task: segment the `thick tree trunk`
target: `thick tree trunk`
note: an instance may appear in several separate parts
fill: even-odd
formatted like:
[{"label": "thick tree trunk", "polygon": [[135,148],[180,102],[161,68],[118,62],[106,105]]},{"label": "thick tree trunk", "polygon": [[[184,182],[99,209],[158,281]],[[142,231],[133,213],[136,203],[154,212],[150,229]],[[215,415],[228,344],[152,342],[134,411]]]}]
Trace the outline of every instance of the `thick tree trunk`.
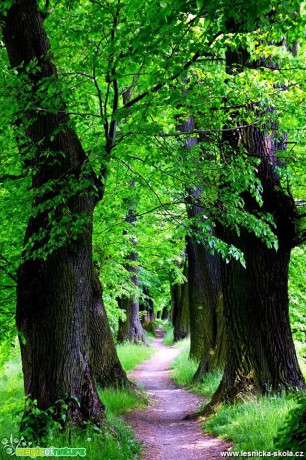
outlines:
[{"label": "thick tree trunk", "polygon": [[[234,245],[244,252],[246,263],[246,269],[236,260],[222,266],[222,279],[224,299],[224,310],[228,340],[228,349],[223,379],[210,404],[212,406],[224,399],[232,399],[245,389],[264,393],[270,390],[278,391],[283,388],[287,390],[304,388],[305,384],[297,359],[290,327],[288,292],[288,269],[291,249],[295,238],[294,220],[296,213],[294,201],[287,191],[283,190],[275,167],[280,167],[277,157],[277,151],[286,149],[285,137],[279,139],[275,121],[269,122],[269,115],[272,111],[268,108],[263,114],[272,134],[268,134],[255,127],[242,128],[235,131],[226,131],[223,139],[236,155],[240,144],[247,150],[249,155],[261,160],[257,173],[263,188],[263,204],[261,208],[249,193],[243,193],[245,209],[252,213],[272,213],[276,227],[274,231],[278,240],[278,250],[270,249],[258,238],[243,228],[239,238],[233,230],[221,227],[220,236],[227,242]],[[227,68],[229,72],[236,63],[245,64],[248,57],[247,53],[227,52]]]},{"label": "thick tree trunk", "polygon": [[97,384],[102,388],[112,386],[127,387],[125,388],[135,389],[135,385],[128,380],[125,372],[119,360],[104,306],[102,288],[98,274],[93,267],[93,298],[92,307],[90,311],[90,320],[91,364],[92,371]]},{"label": "thick tree trunk", "polygon": [[[190,328],[189,305],[189,294],[188,281],[181,284],[176,284],[171,286],[172,308],[172,318],[174,338],[174,342],[184,339],[189,334]],[[183,274],[187,280],[188,278],[188,268],[187,261],[185,261],[183,270]]]},{"label": "thick tree trunk", "polygon": [[[92,303],[92,217],[95,201],[89,189],[80,194],[72,190],[69,199],[53,210],[52,223],[48,217],[48,211],[42,210],[29,220],[25,240],[26,244],[39,235],[43,234],[43,238],[32,245],[32,257],[21,264],[18,274],[17,305],[17,328],[22,337],[21,346],[25,393],[36,400],[39,408],[46,409],[62,398],[67,400],[69,407],[68,412],[73,423],[78,424],[90,419],[97,422],[104,417],[104,409],[97,393],[89,363],[90,348],[89,333],[89,313]],[[36,170],[32,182],[34,191],[41,191],[33,206],[46,205],[48,199],[54,199],[60,195],[61,185],[65,180],[74,182],[86,180],[91,184],[94,180],[92,173],[85,171],[86,156],[75,133],[69,126],[69,121],[62,108],[61,114],[48,112],[42,113],[26,112],[21,115],[28,117],[25,128],[27,137],[32,144],[33,158],[29,165]],[[12,67],[19,67],[19,73],[26,73],[26,66],[35,58],[40,68],[28,75],[32,85],[32,96],[39,106],[38,96],[35,92],[40,83],[49,78],[49,85],[56,81],[56,70],[51,61],[49,44],[35,0],[20,0],[11,7],[4,18],[3,36]],[[66,237],[55,250],[43,256],[35,251],[50,249],[54,227],[53,223],[61,219],[65,214],[72,217],[87,216],[87,222],[81,234],[74,235],[74,239]],[[40,189],[50,181],[54,186],[45,193]],[[50,137],[56,128],[61,128],[55,135],[52,141]],[[72,396],[78,399],[79,405],[73,401]]]},{"label": "thick tree trunk", "polygon": [[218,368],[222,368],[224,364],[224,356],[226,343],[224,329],[223,304],[221,285],[221,265],[220,256],[216,254],[213,255],[209,254],[208,249],[202,244],[194,242],[191,237],[187,237],[187,249],[189,268],[189,293],[191,341],[190,357],[201,362],[194,378],[201,378],[203,374]]},{"label": "thick tree trunk", "polygon": [[288,308],[288,268],[291,248],[281,242],[278,251],[268,249],[258,238],[242,229],[240,239],[226,228],[223,236],[244,251],[246,262],[246,270],[238,261],[233,261],[229,264],[224,264],[222,268],[224,300],[224,309],[228,338],[228,351],[223,379],[211,402],[212,406],[221,400],[235,397],[243,390],[253,390],[264,393],[270,390],[291,389],[304,388],[304,381],[297,360],[290,327]]},{"label": "thick tree trunk", "polygon": [[[205,245],[205,241],[197,243],[188,235],[187,240],[188,274],[190,325],[190,357],[200,362],[199,367],[195,375],[195,379],[200,379],[204,373],[218,368],[222,368],[224,363],[225,340],[223,315],[222,308],[222,296],[220,256],[216,254],[211,255]],[[188,190],[188,196],[186,200],[187,212],[189,219],[199,218],[204,220],[204,212],[203,208],[196,205],[197,201],[201,199],[202,190],[198,187]],[[191,115],[188,120],[184,121],[180,129],[184,132],[192,131],[196,128],[194,119]],[[195,137],[187,137],[185,143],[185,148],[189,149],[195,146],[199,140]]]}]

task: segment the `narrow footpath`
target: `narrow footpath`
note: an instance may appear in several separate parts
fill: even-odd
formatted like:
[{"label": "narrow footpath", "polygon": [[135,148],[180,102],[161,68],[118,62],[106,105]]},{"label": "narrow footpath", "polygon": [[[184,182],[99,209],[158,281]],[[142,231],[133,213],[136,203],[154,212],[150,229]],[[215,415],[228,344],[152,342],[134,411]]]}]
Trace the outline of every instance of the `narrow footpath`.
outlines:
[{"label": "narrow footpath", "polygon": [[169,367],[172,361],[180,353],[177,348],[162,345],[163,335],[162,331],[157,331],[158,336],[151,345],[159,349],[151,359],[143,363],[130,373],[129,377],[146,390],[150,398],[150,405],[144,410],[136,410],[126,415],[125,419],[134,431],[137,437],[145,446],[143,460],[206,460],[222,458],[219,452],[229,450],[229,443],[208,435],[204,434],[197,420],[184,420],[185,416],[196,411],[203,400],[200,396],[190,393],[186,390],[178,387],[172,382]]}]

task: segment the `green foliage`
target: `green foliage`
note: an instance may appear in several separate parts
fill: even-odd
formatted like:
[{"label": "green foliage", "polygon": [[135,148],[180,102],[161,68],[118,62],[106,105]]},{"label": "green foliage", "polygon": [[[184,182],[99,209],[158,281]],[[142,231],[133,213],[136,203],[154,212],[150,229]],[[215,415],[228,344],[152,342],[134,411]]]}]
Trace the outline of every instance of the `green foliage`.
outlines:
[{"label": "green foliage", "polygon": [[231,406],[223,405],[212,415],[204,422],[203,427],[207,432],[233,441],[235,451],[270,451],[272,452],[277,450],[274,439],[280,428],[282,427],[289,412],[296,404],[293,400],[289,400],[284,396],[266,396],[262,397],[252,397],[248,398],[242,403],[237,403]]},{"label": "green foliage", "polygon": [[19,429],[24,407],[24,400],[23,379],[20,362],[20,358],[16,358],[8,362],[5,365],[2,369],[0,381],[0,438],[7,436],[10,433],[17,433]]},{"label": "green foliage", "polygon": [[154,354],[155,350],[152,348],[145,345],[137,344],[132,344],[126,341],[125,343],[117,345],[117,350],[118,356],[123,367],[125,371],[129,371],[133,369],[141,362],[150,358]]},{"label": "green foliage", "polygon": [[278,449],[284,451],[288,450],[292,452],[296,452],[303,451],[306,445],[306,400],[305,396],[300,393],[295,393],[297,394],[287,396],[287,400],[292,400],[296,403],[296,407],[290,410],[283,424],[278,431],[277,435],[274,439],[275,445]]},{"label": "green foliage", "polygon": [[21,435],[25,437],[29,441],[36,441],[38,444],[42,438],[46,440],[52,439],[59,433],[67,421],[67,412],[68,406],[64,400],[58,401],[52,406],[45,410],[42,410],[37,407],[37,401],[33,401],[27,398],[25,405],[25,412],[22,418],[21,429]]},{"label": "green foliage", "polygon": [[289,284],[290,315],[292,331],[294,339],[301,343],[303,349],[300,353],[306,357],[306,312],[305,308],[306,304],[305,281],[305,259],[306,253],[305,246],[303,246],[293,249],[290,261]]},{"label": "green foliage", "polygon": [[[1,354],[0,367],[7,359],[16,336],[14,312],[17,269],[20,263],[27,218],[46,212],[46,227],[27,242],[25,257],[45,257],[68,241],[76,241],[88,224],[88,215],[72,213],[69,204],[70,198],[87,194],[96,198],[96,191],[88,179],[86,165],[77,178],[70,174],[56,181],[51,179],[39,189],[31,189],[31,181],[39,165],[31,163],[36,150],[29,146],[21,125],[28,126],[26,114],[29,110],[57,113],[64,100],[71,117],[70,127],[76,130],[88,158],[85,164],[90,165],[106,186],[104,200],[97,206],[94,218],[94,262],[100,272],[108,315],[113,331],[124,314],[118,309],[117,298],[123,295],[141,298],[143,286],[148,288],[157,308],[170,304],[169,284],[180,281],[183,272],[178,268],[186,234],[191,234],[199,242],[205,243],[211,252],[218,251],[227,262],[232,258],[245,263],[242,252],[211,235],[216,221],[231,227],[239,234],[241,226],[253,232],[271,248],[277,248],[273,216],[260,212],[254,215],[247,212],[242,196],[247,190],[262,209],[262,187],[256,176],[258,162],[242,148],[233,155],[230,146],[223,142],[223,128],[235,129],[237,125],[252,125],[265,129],[275,122],[279,131],[288,133],[288,149],[278,152],[287,170],[282,172],[283,189],[291,188],[295,197],[302,202],[305,179],[305,68],[304,64],[305,44],[301,44],[301,55],[294,56],[288,51],[293,41],[302,37],[305,19],[305,4],[299,16],[300,2],[253,1],[247,2],[181,1],[167,0],[160,2],[158,12],[154,0],[144,2],[111,0],[101,6],[100,1],[50,0],[51,13],[45,21],[59,78],[57,82],[46,79],[34,92],[27,76],[17,77],[17,69],[10,69],[4,47],[0,46],[0,108],[1,112],[0,129],[1,165],[0,217],[2,224],[0,231],[0,275],[1,301],[0,318]],[[283,415],[277,399],[262,399],[222,410],[218,416],[225,419],[231,414],[233,425],[220,423],[229,436],[237,436],[244,416],[245,450],[252,450],[247,430],[252,433],[253,426],[245,411],[249,410],[260,426],[271,423],[271,430],[252,447],[271,446],[271,436]],[[305,247],[294,250],[290,270],[290,296],[292,329],[303,355],[305,324],[304,263]],[[21,397],[17,369],[0,404],[0,420],[8,426],[14,426],[15,411],[21,408],[17,395]],[[132,369],[138,362],[151,356],[152,349],[124,344],[117,349],[126,371]],[[228,76],[224,63],[226,50],[238,51],[242,46],[250,53],[249,64]],[[205,210],[208,219],[187,219],[186,214],[186,191],[191,188],[203,191],[197,203]],[[109,452],[103,454],[98,441],[87,443],[93,458],[129,458],[134,448],[121,456],[114,437],[110,434]],[[140,288],[134,286],[126,269],[126,258],[137,241]],[[181,382],[189,383],[195,364],[184,355],[177,361]],[[198,131],[187,137],[179,131],[178,125],[192,114]],[[49,149],[42,153],[41,160],[51,165],[59,161],[56,153]],[[135,203],[136,224],[131,228],[125,219],[131,202]],[[210,394],[218,379],[217,375],[204,381],[203,393]],[[282,71],[252,65],[263,56]],[[117,125],[117,133],[109,149],[110,126]],[[32,61],[27,68],[28,75],[37,73],[37,62]],[[169,330],[163,343],[173,344],[173,331]],[[1,13],[12,4],[12,0],[1,1]],[[197,143],[186,151],[187,138],[197,139]],[[59,135],[60,126],[50,133],[51,142]],[[40,8],[45,12],[46,2],[40,1]],[[123,439],[127,439],[127,433],[119,427]],[[273,46],[283,41],[285,36],[287,44]],[[271,416],[267,413],[271,403]]]}]

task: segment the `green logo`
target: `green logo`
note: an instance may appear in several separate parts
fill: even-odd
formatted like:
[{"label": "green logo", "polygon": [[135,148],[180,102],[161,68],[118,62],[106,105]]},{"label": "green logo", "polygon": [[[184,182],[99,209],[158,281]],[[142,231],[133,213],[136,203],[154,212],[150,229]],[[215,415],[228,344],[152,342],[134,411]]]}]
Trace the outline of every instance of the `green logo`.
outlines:
[{"label": "green logo", "polygon": [[11,434],[9,439],[4,437],[1,442],[3,448],[7,454],[11,456],[36,458],[37,457],[61,457],[65,456],[72,457],[78,457],[76,456],[85,457],[86,455],[86,448],[80,448],[62,447],[60,448],[52,446],[50,447],[38,447],[40,446],[33,447],[31,442],[27,442],[23,436],[19,439]]}]

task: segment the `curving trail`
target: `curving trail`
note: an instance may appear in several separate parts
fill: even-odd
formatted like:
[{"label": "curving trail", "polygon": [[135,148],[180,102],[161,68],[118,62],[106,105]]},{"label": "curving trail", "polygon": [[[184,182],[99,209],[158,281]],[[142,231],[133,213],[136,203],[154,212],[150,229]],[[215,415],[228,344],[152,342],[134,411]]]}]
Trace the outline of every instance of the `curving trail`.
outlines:
[{"label": "curving trail", "polygon": [[171,378],[170,364],[180,351],[176,348],[162,345],[163,333],[157,330],[158,338],[154,339],[153,346],[159,349],[152,358],[139,366],[128,375],[148,392],[151,402],[150,406],[144,410],[133,411],[125,416],[126,421],[133,429],[137,437],[146,446],[143,460],[205,460],[222,458],[219,451],[229,450],[230,444],[217,438],[204,434],[196,420],[183,420],[186,415],[196,411],[203,399],[200,397],[174,385]]}]

